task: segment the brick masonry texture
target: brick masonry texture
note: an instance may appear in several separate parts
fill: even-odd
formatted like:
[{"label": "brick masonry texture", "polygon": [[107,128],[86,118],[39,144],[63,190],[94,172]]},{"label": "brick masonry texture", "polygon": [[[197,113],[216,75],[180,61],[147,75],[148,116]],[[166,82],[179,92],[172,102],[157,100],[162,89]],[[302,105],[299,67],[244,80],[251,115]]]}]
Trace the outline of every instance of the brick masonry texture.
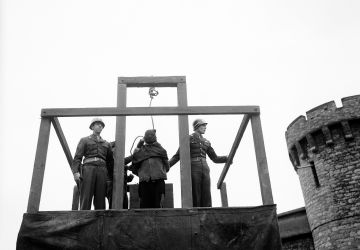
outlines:
[{"label": "brick masonry texture", "polygon": [[299,177],[305,201],[305,205],[315,244],[315,249],[359,249],[360,241],[360,95],[342,98],[343,107],[337,108],[334,101],[326,103],[306,112],[307,117],[300,116],[287,127],[286,138],[290,159]]}]

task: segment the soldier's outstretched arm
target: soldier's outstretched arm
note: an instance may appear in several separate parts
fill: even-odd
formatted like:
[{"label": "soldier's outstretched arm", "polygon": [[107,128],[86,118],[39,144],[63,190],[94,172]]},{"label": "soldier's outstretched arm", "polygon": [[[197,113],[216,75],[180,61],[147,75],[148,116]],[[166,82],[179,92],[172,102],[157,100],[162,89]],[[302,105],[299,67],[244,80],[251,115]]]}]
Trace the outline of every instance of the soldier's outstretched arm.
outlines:
[{"label": "soldier's outstretched arm", "polygon": [[179,152],[179,148],[176,153],[169,161],[169,166],[170,168],[178,162],[180,158]]},{"label": "soldier's outstretched arm", "polygon": [[133,157],[132,156],[132,155],[129,156],[124,158],[124,164],[126,165],[131,162]]},{"label": "soldier's outstretched arm", "polygon": [[228,157],[226,156],[218,156],[215,152],[213,148],[209,145],[207,150],[207,154],[214,163],[225,163],[227,161]]}]

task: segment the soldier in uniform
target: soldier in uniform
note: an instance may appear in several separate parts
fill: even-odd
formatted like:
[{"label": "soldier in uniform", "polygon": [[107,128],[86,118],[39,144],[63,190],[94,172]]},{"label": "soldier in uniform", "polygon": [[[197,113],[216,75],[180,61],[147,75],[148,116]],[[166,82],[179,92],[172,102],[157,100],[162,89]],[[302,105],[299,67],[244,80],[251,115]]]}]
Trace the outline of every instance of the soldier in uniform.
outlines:
[{"label": "soldier in uniform", "polygon": [[[190,135],[190,145],[191,167],[192,187],[193,207],[212,207],[210,184],[210,170],[206,161],[206,156],[207,154],[214,163],[225,163],[229,157],[225,156],[217,156],[209,141],[202,136],[205,132],[207,123],[202,119],[196,119],[193,123],[193,127],[194,133]],[[169,163],[171,167],[179,161],[179,149],[176,154],[170,159]]]},{"label": "soldier in uniform", "polygon": [[101,118],[94,118],[89,127],[94,132],[90,135],[81,139],[77,147],[72,166],[72,170],[75,182],[80,183],[80,210],[90,210],[93,197],[94,199],[94,209],[105,209],[105,198],[107,185],[112,179],[112,171],[108,171],[109,169],[113,169],[114,161],[110,143],[102,139],[100,135],[105,125]]}]

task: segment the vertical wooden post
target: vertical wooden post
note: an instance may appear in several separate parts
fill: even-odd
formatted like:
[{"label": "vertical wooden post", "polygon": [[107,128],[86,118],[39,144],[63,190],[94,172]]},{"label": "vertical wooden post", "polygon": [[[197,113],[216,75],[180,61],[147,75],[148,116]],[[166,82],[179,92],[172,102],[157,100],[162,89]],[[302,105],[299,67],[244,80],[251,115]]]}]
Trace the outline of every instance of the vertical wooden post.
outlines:
[{"label": "vertical wooden post", "polygon": [[[114,170],[113,177],[114,175],[113,184],[112,205],[112,209],[123,209],[123,199],[124,194],[123,190],[124,186],[124,160],[125,156],[126,122],[126,116],[116,116],[116,122],[115,149],[114,162]],[[126,108],[126,102],[127,88],[125,84],[118,84],[117,103],[117,107],[121,109],[122,108]]]},{"label": "vertical wooden post", "polygon": [[226,184],[227,183],[223,182],[220,189],[221,197],[222,207],[228,207],[228,200],[227,193]]},{"label": "vertical wooden post", "polygon": [[[192,197],[192,193],[191,170],[190,152],[189,139],[189,134],[188,115],[178,115],[179,128],[179,132],[180,154],[180,164],[181,186],[181,192],[182,208],[189,208],[193,206]],[[187,98],[186,83],[178,83],[177,91],[178,105],[180,107],[187,107]]]},{"label": "vertical wooden post", "polygon": [[37,146],[35,159],[32,178],[30,191],[27,210],[28,213],[38,212],[40,204],[42,188],[43,181],[47,154],[49,139],[50,131],[50,127],[51,123],[50,118],[41,118],[41,121]]},{"label": "vertical wooden post", "polygon": [[261,191],[263,205],[273,204],[273,199],[271,186],[266,156],[263,136],[260,117],[259,115],[253,115],[251,118],[252,129],[254,144],[257,163],[258,173]]}]

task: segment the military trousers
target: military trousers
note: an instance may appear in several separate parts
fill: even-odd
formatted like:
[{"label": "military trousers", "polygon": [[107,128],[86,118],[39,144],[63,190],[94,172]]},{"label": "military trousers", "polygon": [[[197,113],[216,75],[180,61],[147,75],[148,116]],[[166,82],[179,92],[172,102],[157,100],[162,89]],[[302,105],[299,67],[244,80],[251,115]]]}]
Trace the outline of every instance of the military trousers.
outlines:
[{"label": "military trousers", "polygon": [[205,158],[191,158],[191,167],[192,185],[193,207],[211,207],[212,205],[210,185],[210,170]]},{"label": "military trousers", "polygon": [[102,165],[89,164],[85,164],[82,168],[82,173],[81,175],[82,179],[80,183],[80,210],[91,210],[91,203],[93,199],[94,209],[105,209],[106,184],[106,182],[108,175],[106,167],[104,163],[97,163]]}]

